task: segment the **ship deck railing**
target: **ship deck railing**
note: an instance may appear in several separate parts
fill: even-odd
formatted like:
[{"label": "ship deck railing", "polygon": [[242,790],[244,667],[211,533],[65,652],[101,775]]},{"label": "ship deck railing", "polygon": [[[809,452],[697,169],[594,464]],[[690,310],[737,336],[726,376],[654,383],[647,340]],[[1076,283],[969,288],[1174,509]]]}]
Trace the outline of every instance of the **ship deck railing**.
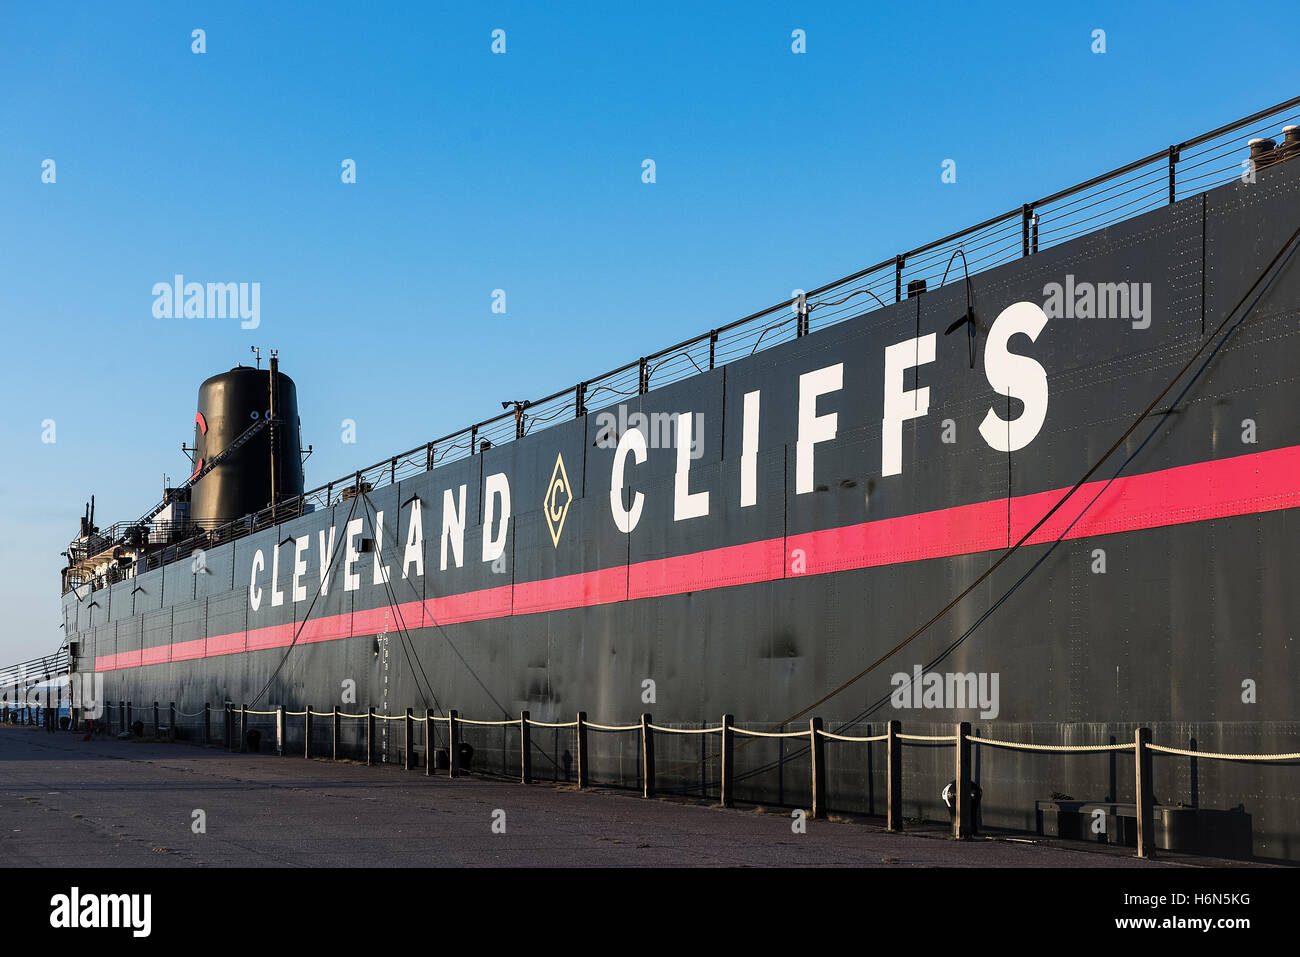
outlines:
[{"label": "ship deck railing", "polygon": [[[1085,181],[1026,203],[967,228],[889,258],[557,392],[423,444],[315,488],[277,506],[206,531],[201,536],[147,558],[147,569],[187,556],[198,546],[228,542],[317,508],[330,508],[356,492],[381,487],[525,436],[550,423],[574,418],[682,379],[701,374],[820,329],[856,319],[904,299],[983,272],[1247,176],[1296,156],[1300,150],[1282,146],[1284,127],[1300,123],[1300,97],[1293,98],[1153,153]],[[1250,140],[1272,138],[1279,147],[1259,160],[1248,158]]]}]

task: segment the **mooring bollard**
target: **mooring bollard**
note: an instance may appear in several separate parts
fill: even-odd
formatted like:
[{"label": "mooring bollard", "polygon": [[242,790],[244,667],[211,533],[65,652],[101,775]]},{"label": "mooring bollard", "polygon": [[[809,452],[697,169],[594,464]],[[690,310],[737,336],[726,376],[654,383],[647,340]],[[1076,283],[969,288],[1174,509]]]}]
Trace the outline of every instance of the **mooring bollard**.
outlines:
[{"label": "mooring bollard", "polygon": [[821,819],[827,815],[826,794],[825,740],[821,733],[822,729],[822,719],[814,716],[810,721],[809,730],[811,759],[812,793],[811,819]]},{"label": "mooring bollard", "polygon": [[459,769],[458,754],[458,712],[450,708],[448,712],[449,720],[449,777],[454,778],[458,776]]},{"label": "mooring bollard", "polygon": [[527,709],[521,712],[520,726],[521,752],[520,762],[521,776],[521,783],[530,785],[532,776],[531,742],[530,713]]},{"label": "mooring bollard", "polygon": [[587,729],[587,717],[585,711],[578,711],[577,716],[575,730],[578,769],[577,786],[580,789],[587,787],[589,783],[589,763]]},{"label": "mooring bollard", "polygon": [[1154,856],[1155,849],[1154,818],[1154,800],[1152,754],[1149,748],[1151,741],[1151,732],[1149,728],[1138,728],[1135,734],[1135,771],[1137,830],[1137,856],[1141,858],[1149,858]]},{"label": "mooring bollard", "polygon": [[960,840],[969,839],[973,832],[973,814],[971,761],[970,722],[961,722],[956,727],[956,757],[953,829],[953,837]]},{"label": "mooring bollard", "polygon": [[721,806],[725,808],[733,807],[734,749],[734,716],[729,713],[723,715],[722,722],[721,773]]},{"label": "mooring bollard", "polygon": [[643,797],[648,798],[653,797],[655,793],[655,763],[653,730],[651,726],[652,716],[648,713],[643,713],[641,717],[642,748],[643,758]]},{"label": "mooring bollard", "polygon": [[887,830],[892,831],[901,831],[903,818],[902,795],[902,742],[899,736],[901,729],[901,722],[895,719],[888,722],[887,731]]}]

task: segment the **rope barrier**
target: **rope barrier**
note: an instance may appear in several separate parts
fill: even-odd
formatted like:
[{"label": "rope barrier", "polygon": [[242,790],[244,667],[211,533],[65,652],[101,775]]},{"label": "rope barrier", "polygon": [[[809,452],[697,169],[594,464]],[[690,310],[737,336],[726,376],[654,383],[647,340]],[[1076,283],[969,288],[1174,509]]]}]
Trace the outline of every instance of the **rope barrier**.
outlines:
[{"label": "rope barrier", "polygon": [[844,736],[822,730],[818,732],[821,736],[835,740],[849,742],[871,742],[887,740],[888,736],[887,734],[872,736],[857,737],[853,736]]},{"label": "rope barrier", "polygon": [[952,742],[957,742],[957,735],[916,735],[899,733],[897,736],[900,740],[911,741]]},{"label": "rope barrier", "polygon": [[310,712],[313,716],[324,717],[332,717],[334,712],[320,712],[312,711]]},{"label": "rope barrier", "polygon": [[611,732],[623,732],[640,730],[641,724],[621,726],[609,726],[593,723],[595,722],[586,722],[587,727],[595,730]]},{"label": "rope barrier", "polygon": [[809,731],[783,732],[785,733],[755,731],[737,727],[731,728],[735,733],[753,737],[776,738],[781,738],[808,737]]},{"label": "rope barrier", "polygon": [[306,711],[300,711],[302,712],[294,711],[286,711],[285,714],[287,716],[304,716],[306,713]]},{"label": "rope barrier", "polygon": [[364,718],[368,717],[368,714],[364,713],[353,714],[353,713],[338,712],[340,717],[357,718]]},{"label": "rope barrier", "polygon": [[195,717],[203,715],[205,713],[203,711],[192,713],[188,713],[178,710],[177,709],[176,714],[179,717]]},{"label": "rope barrier", "polygon": [[[249,709],[243,711],[244,714],[253,715],[259,715],[268,716],[277,714],[279,710],[264,711],[260,711]],[[243,709],[235,709],[239,711]]]},{"label": "rope barrier", "polygon": [[466,724],[488,726],[495,726],[516,725],[520,724],[520,719],[496,721],[482,721],[463,718],[457,718],[458,722]]},{"label": "rope barrier", "polygon": [[529,724],[532,726],[536,726],[554,728],[576,727],[577,723],[576,721],[561,723],[549,723],[530,719]]},{"label": "rope barrier", "polygon": [[651,724],[647,726],[656,731],[673,734],[703,734],[716,733],[721,731],[723,727],[696,729],[680,729],[664,727]]},{"label": "rope barrier", "polygon": [[1132,750],[1137,746],[1133,743],[1107,745],[1081,745],[1077,746],[1061,745],[1047,745],[1013,742],[996,739],[966,736],[966,740],[973,743],[1018,750],[1054,752],[1102,752],[1128,750]]},{"label": "rope barrier", "polygon": [[1257,755],[1196,751],[1166,747],[1153,744],[1146,745],[1150,750],[1165,753],[1197,758],[1205,758],[1229,760],[1260,761],[1300,760],[1300,752],[1280,754]]}]

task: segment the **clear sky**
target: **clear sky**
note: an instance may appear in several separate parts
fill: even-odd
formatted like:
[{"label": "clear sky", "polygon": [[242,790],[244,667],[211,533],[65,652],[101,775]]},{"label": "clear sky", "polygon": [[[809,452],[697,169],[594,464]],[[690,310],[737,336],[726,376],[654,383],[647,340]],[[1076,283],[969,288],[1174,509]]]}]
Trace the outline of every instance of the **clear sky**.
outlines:
[{"label": "clear sky", "polygon": [[[743,3],[538,4],[20,3],[0,3],[0,312],[7,360],[0,381],[0,665],[58,648],[58,571],[85,501],[95,493],[99,525],[137,517],[160,498],[163,476],[185,477],[198,383],[251,357],[249,345],[280,349],[283,369],[297,381],[310,487],[499,412],[501,399],[539,397],[846,273],[1297,94],[1300,7],[1207,4]],[[246,331],[236,319],[155,318],[152,287],[180,273],[192,280],[260,282],[260,327]],[[943,160],[957,161],[957,184],[940,183]],[[506,315],[491,312],[493,289],[506,290]],[[1092,53],[1092,30],[1106,30],[1106,53]],[[793,30],[806,31],[806,54],[791,52]],[[656,161],[656,183],[642,183],[642,160]],[[343,160],[356,161],[356,183],[341,182]],[[506,53],[491,52],[493,30],[505,30]],[[356,443],[343,443],[342,420],[356,421]],[[192,30],[204,29],[206,53],[193,53]],[[41,182],[44,160],[54,159],[55,183]]]}]

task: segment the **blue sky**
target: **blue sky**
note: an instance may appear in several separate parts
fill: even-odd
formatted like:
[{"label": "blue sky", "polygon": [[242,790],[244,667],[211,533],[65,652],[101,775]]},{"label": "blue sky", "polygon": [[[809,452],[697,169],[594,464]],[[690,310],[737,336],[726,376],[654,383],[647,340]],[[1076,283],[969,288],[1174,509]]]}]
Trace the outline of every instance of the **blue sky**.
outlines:
[{"label": "blue sky", "polygon": [[[249,345],[278,349],[299,390],[310,487],[498,412],[501,399],[541,396],[811,287],[1296,94],[1298,8],[1173,4],[593,4],[321,4],[12,4],[0,6],[0,305],[8,363],[0,382],[0,561],[0,664],[52,651],[59,644],[57,571],[85,500],[94,492],[100,525],[138,516],[160,497],[163,474],[184,477],[198,383],[250,357]],[[180,273],[193,280],[261,283],[261,327],[244,331],[236,320],[155,319],[151,287]],[[955,159],[958,183],[941,184],[940,165]],[[344,158],[356,160],[357,183],[339,181]],[[506,54],[491,53],[491,31],[506,30]],[[490,312],[495,288],[507,291],[506,315]],[[793,29],[806,30],[807,53],[791,53]],[[342,443],[341,420],[356,420],[356,444]],[[1092,30],[1106,30],[1106,53],[1090,52]],[[193,29],[206,30],[206,53],[191,52]],[[640,181],[644,158],[655,159],[657,182]],[[41,183],[44,159],[55,159],[57,182]],[[45,419],[55,420],[55,442],[41,441]]]}]

